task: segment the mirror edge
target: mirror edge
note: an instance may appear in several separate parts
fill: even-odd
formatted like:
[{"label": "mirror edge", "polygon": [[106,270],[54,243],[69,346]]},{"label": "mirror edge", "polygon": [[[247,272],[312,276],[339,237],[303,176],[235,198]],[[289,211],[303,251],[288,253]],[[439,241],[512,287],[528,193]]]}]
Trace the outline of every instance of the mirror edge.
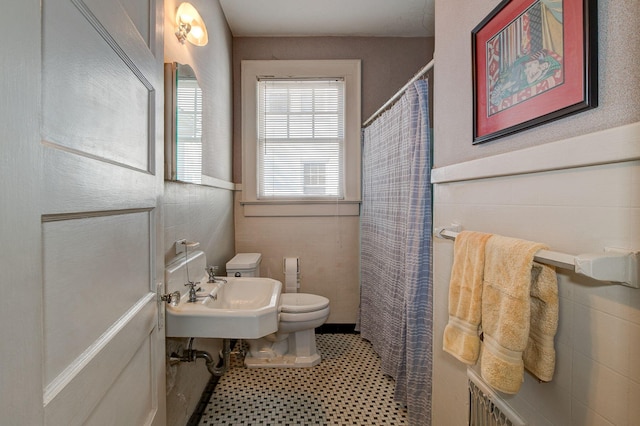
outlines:
[{"label": "mirror edge", "polygon": [[164,126],[165,136],[164,140],[165,145],[164,148],[165,153],[164,164],[164,180],[177,181],[176,152],[176,95],[177,62],[164,63],[164,83],[165,97]]}]

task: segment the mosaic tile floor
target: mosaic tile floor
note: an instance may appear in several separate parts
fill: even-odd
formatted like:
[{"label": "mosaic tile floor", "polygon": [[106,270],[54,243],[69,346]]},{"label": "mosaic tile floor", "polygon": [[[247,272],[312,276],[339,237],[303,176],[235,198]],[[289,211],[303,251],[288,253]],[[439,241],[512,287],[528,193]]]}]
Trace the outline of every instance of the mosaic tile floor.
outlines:
[{"label": "mosaic tile floor", "polygon": [[373,351],[369,343],[356,334],[320,334],[316,336],[318,349],[324,358],[320,364],[311,368],[278,368],[252,369],[244,368],[240,360],[232,359],[232,368],[220,379],[200,421],[200,425],[364,425],[407,425],[406,410],[393,401],[394,381],[381,373],[379,358]]}]

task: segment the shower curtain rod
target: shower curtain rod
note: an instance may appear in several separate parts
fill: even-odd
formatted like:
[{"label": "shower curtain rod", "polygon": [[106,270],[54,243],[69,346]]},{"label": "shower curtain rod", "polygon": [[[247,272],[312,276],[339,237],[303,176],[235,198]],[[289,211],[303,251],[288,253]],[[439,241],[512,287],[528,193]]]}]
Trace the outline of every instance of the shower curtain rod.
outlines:
[{"label": "shower curtain rod", "polygon": [[363,129],[370,124],[402,95],[410,85],[419,79],[430,70],[433,68],[435,59],[433,59],[421,69],[400,89],[381,107],[367,120],[362,124]]},{"label": "shower curtain rod", "polygon": [[[595,279],[638,289],[640,285],[639,275],[640,261],[640,251],[605,248],[604,252],[584,254],[574,256],[569,254],[545,250],[539,250],[534,257],[535,261],[571,271]],[[462,229],[456,224],[446,227],[439,227],[434,229],[434,237],[455,241],[458,234],[455,230]]]}]

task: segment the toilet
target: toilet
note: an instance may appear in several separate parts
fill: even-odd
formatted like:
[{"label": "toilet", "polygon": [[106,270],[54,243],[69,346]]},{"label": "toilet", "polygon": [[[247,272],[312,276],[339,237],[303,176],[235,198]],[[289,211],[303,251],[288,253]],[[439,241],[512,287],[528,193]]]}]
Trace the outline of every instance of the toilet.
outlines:
[{"label": "toilet", "polygon": [[[315,328],[325,323],[329,315],[329,299],[322,296],[303,293],[284,293],[280,295],[278,331],[258,339],[246,339],[249,349],[244,362],[246,367],[311,367],[321,362],[321,356],[316,349]],[[261,253],[239,253],[226,264],[227,275],[236,277],[243,276],[260,276]]]}]

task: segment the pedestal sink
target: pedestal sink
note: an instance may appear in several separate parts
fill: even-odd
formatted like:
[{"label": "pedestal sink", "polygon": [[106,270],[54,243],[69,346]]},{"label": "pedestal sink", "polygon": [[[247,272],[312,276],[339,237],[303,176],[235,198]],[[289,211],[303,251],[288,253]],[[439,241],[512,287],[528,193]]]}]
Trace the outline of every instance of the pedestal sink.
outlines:
[{"label": "pedestal sink", "polygon": [[204,276],[198,286],[197,302],[189,302],[189,296],[187,287],[177,306],[166,305],[166,337],[197,337],[214,338],[253,339],[263,337],[278,330],[278,308],[282,282],[268,278],[246,277],[225,277],[226,282],[206,283]]}]

